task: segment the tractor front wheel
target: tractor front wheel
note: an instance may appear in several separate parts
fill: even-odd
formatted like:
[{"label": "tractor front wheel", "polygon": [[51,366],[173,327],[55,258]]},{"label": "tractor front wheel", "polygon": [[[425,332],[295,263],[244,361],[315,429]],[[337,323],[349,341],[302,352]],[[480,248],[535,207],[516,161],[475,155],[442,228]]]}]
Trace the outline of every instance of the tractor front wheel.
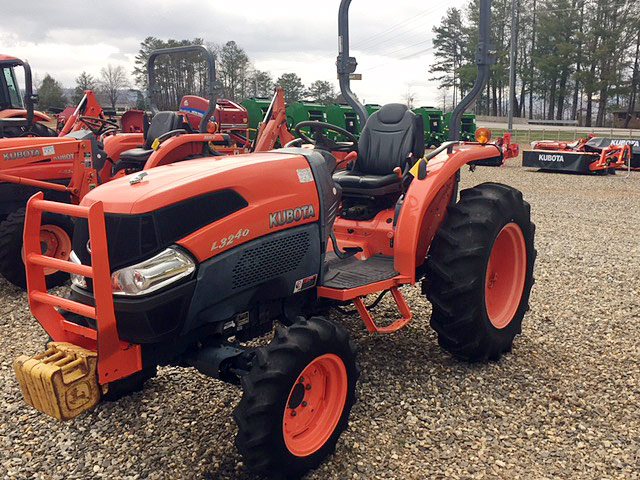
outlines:
[{"label": "tractor front wheel", "polygon": [[[11,213],[0,225],[0,274],[11,283],[23,289],[27,288],[25,269],[23,259],[23,234],[25,214],[25,207]],[[68,260],[71,250],[71,240],[73,232],[73,222],[69,217],[43,213],[40,235],[40,241],[43,254],[51,257]],[[68,273],[52,269],[45,269],[47,288],[52,288],[63,284],[70,278]]]},{"label": "tractor front wheel", "polygon": [[451,206],[431,245],[427,262],[426,293],[433,306],[431,325],[438,334],[439,345],[454,355],[469,361],[497,360],[503,352],[510,351],[515,335],[521,332],[522,319],[529,307],[528,302],[533,282],[533,269],[536,253],[534,246],[535,225],[530,221],[530,205],[523,200],[521,192],[505,185],[494,183],[486,183],[462,191],[460,200],[455,206]]},{"label": "tractor front wheel", "polygon": [[242,379],[243,396],[233,415],[238,425],[236,445],[249,469],[261,474],[297,477],[318,466],[334,449],[340,435],[347,426],[350,410],[355,401],[355,387],[359,372],[356,365],[354,348],[344,328],[322,317],[313,317],[308,320],[300,319],[287,328],[278,328],[271,343],[257,350],[250,371]]}]

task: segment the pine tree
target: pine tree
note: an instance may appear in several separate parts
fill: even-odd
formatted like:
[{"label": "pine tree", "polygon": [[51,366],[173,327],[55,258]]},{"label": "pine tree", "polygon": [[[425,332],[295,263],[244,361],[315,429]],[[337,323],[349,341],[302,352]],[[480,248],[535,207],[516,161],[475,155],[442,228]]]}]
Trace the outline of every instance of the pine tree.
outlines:
[{"label": "pine tree", "polygon": [[330,81],[317,80],[310,85],[308,91],[306,95],[316,102],[325,105],[330,105],[335,103],[336,97],[336,93],[334,85]]},{"label": "pine tree", "polygon": [[84,71],[76,78],[76,86],[73,95],[72,100],[74,104],[78,104],[82,98],[85,90],[95,90],[97,86],[97,82],[95,78],[91,75]]},{"label": "pine tree", "polygon": [[286,104],[290,104],[301,99],[305,94],[305,88],[301,78],[296,73],[283,73],[277,80],[275,85],[282,86]]},{"label": "pine tree", "polygon": [[47,73],[44,78],[38,90],[39,99],[38,104],[39,108],[43,110],[49,110],[53,108],[63,108],[67,105],[67,100],[63,92],[62,85]]}]

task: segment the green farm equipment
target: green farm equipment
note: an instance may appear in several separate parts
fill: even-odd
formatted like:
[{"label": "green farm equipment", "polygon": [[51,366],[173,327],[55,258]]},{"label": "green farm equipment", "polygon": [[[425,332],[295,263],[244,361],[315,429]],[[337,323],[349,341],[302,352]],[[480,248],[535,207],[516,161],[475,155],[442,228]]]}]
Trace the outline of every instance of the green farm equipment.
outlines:
[{"label": "green farm equipment", "polygon": [[255,139],[259,123],[263,120],[272,100],[271,98],[261,97],[252,97],[246,99],[241,102],[241,105],[247,110],[249,122],[249,135],[252,142]]},{"label": "green farm equipment", "polygon": [[314,121],[327,122],[327,107],[321,104],[312,102],[301,102],[294,102],[286,108],[287,118],[287,125],[290,130],[292,130],[294,126],[303,121]]},{"label": "green farm equipment", "polygon": [[375,112],[381,109],[381,105],[377,104],[365,104],[365,109],[367,113],[367,115],[370,115]]},{"label": "green farm equipment", "polygon": [[352,107],[342,104],[334,104],[326,107],[326,112],[327,122],[331,124],[346,130],[356,136],[359,136],[360,130],[360,123],[357,114]]},{"label": "green farm equipment", "polygon": [[442,111],[433,107],[427,106],[423,106],[412,110],[413,112],[421,116],[422,116],[425,129],[425,145],[427,148],[434,147],[439,147],[441,143],[447,140],[447,135],[445,131],[445,126]]},{"label": "green farm equipment", "polygon": [[[477,128],[475,120],[475,115],[471,113],[463,113],[460,124],[460,141],[473,141],[475,134]],[[450,120],[451,118],[451,112],[444,114],[444,120],[446,135],[448,138]]]}]

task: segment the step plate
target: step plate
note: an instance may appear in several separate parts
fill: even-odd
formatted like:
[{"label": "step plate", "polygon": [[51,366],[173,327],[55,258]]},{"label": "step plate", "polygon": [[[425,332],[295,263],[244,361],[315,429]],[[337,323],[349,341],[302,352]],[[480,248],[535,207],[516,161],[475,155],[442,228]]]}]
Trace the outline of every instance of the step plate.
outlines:
[{"label": "step plate", "polygon": [[351,289],[389,279],[398,275],[394,268],[394,261],[393,257],[380,255],[376,255],[366,260],[359,260],[353,256],[346,259],[339,259],[332,253],[326,255],[324,281],[322,286],[339,290]]},{"label": "step plate", "polygon": [[69,420],[94,407],[100,401],[101,391],[98,384],[97,369],[97,353],[85,349],[65,342],[50,342],[46,351],[33,357],[22,355],[15,360],[13,365],[25,402],[42,412],[61,420]]}]

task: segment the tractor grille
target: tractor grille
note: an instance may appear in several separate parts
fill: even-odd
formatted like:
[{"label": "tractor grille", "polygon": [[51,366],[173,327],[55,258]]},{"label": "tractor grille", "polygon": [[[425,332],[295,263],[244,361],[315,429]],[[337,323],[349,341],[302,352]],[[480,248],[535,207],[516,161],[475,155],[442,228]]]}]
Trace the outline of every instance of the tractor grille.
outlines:
[{"label": "tractor grille", "polygon": [[310,247],[310,235],[307,230],[287,237],[264,241],[255,247],[245,250],[233,269],[232,289],[236,289],[268,281],[273,278],[297,269]]},{"label": "tractor grille", "polygon": [[[105,218],[110,266],[113,271],[126,265],[130,265],[150,257],[179,240],[200,229],[246,207],[248,202],[233,190],[220,190],[184,200],[149,213],[132,215],[120,214],[105,214]],[[79,219],[75,222],[73,241],[73,250],[84,265],[91,265],[91,258],[86,246],[89,239],[88,224],[86,219]]]}]

